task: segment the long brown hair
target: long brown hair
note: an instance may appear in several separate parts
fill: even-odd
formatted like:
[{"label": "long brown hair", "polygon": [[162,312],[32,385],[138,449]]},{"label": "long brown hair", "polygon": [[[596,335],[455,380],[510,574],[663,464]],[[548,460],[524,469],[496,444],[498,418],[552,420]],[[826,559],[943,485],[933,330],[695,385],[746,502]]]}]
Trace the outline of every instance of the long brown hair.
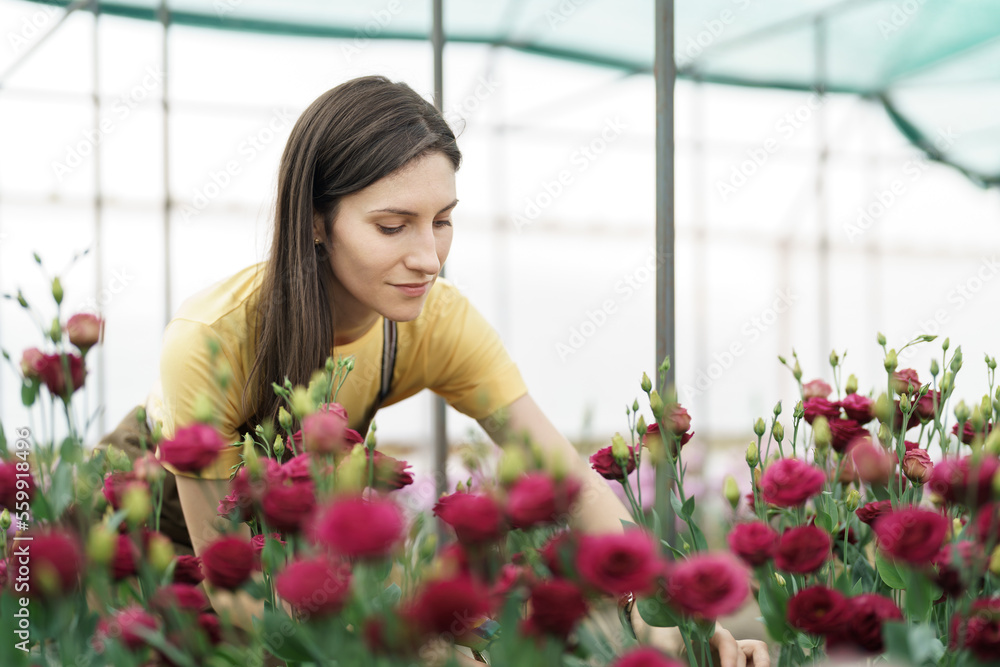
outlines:
[{"label": "long brown hair", "polygon": [[[454,133],[436,108],[403,82],[392,82],[384,76],[364,76],[347,81],[322,94],[305,110],[294,125],[280,161],[271,251],[260,287],[255,330],[256,342],[255,359],[241,398],[247,426],[251,429],[269,419],[275,424],[282,400],[273,393],[272,381],[282,385],[286,376],[294,385],[307,384],[313,371],[323,366],[332,349],[336,324],[329,306],[333,277],[329,259],[331,232],[341,198],[362,189],[428,153],[440,152],[450,159],[457,171],[462,161]],[[323,216],[324,244],[314,245],[314,210]],[[247,411],[248,392],[252,399],[252,412]]]}]

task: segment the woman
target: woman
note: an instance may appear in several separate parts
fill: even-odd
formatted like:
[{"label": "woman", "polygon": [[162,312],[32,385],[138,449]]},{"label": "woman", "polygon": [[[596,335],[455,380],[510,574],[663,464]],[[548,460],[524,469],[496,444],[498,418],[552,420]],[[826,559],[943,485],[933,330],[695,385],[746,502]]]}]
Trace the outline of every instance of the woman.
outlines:
[{"label": "woman", "polygon": [[[152,391],[146,406],[149,423],[161,422],[164,436],[169,437],[209,403],[221,417],[218,428],[229,442],[237,441],[248,425],[276,419],[280,404],[270,384],[287,376],[294,384],[304,384],[329,355],[355,355],[357,364],[338,396],[351,418],[350,426],[363,431],[378,404],[390,405],[430,387],[454,407],[477,420],[497,443],[505,442],[505,433],[527,432],[549,456],[569,461],[584,484],[577,524],[583,532],[620,532],[629,514],[602,478],[592,470],[538,408],[495,332],[452,284],[438,277],[450,250],[453,232],[451,214],[457,203],[454,175],[462,159],[453,133],[435,108],[407,86],[377,75],[350,80],[323,94],[306,109],[293,128],[280,163],[274,232],[269,260],[243,270],[186,300],[164,333],[160,383]],[[199,478],[177,474],[176,487],[193,550],[197,555],[220,534],[215,523],[218,500],[226,494],[230,467],[239,461],[234,447]],[[738,641],[720,627],[713,640],[725,667],[769,664],[764,642]],[[633,609],[633,625],[663,649],[674,651],[681,643],[675,629],[647,628]],[[217,610],[228,609],[249,626],[250,603],[213,590],[210,598]],[[220,360],[229,378],[224,390],[214,382]],[[208,342],[219,352],[214,360]]]}]

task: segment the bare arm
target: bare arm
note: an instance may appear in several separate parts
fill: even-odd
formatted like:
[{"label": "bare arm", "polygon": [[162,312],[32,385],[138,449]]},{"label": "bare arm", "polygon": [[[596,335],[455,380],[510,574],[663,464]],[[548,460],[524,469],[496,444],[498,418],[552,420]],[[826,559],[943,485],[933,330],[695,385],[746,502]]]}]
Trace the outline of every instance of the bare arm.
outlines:
[{"label": "bare arm", "polygon": [[[228,480],[215,480],[199,479],[176,475],[176,481],[178,494],[195,553],[200,558],[211,543],[222,537],[226,519],[217,516],[217,507],[220,499],[228,494]],[[235,593],[214,587],[205,581],[205,588],[212,606],[221,617],[227,618],[236,626],[248,631],[252,629],[252,616],[263,617],[264,602],[242,591]],[[236,535],[248,541],[251,536],[249,526],[241,524]]]}]

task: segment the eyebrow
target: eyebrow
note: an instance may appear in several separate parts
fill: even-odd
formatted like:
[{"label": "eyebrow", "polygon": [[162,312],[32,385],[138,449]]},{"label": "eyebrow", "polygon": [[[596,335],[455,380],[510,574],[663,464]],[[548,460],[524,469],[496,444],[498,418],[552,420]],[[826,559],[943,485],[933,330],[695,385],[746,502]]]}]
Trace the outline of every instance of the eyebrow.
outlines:
[{"label": "eyebrow", "polygon": [[[418,213],[402,209],[391,207],[369,211],[369,213],[390,213],[400,215],[415,217],[419,215]],[[443,213],[456,206],[459,201],[460,200],[456,199],[454,201],[440,210],[436,215]]]}]

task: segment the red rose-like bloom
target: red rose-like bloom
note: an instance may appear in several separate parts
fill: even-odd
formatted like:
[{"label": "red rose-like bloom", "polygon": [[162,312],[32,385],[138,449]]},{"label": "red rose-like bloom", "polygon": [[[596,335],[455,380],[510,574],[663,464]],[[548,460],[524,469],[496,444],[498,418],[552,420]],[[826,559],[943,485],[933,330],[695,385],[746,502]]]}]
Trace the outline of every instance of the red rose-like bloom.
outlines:
[{"label": "red rose-like bloom", "polygon": [[161,441],[159,445],[159,456],[161,460],[170,464],[182,472],[198,472],[212,463],[226,446],[218,432],[210,425],[199,423],[195,423],[188,426],[178,429],[173,439]]},{"label": "red rose-like bloom", "polygon": [[207,579],[214,585],[224,589],[235,590],[249,578],[254,566],[254,552],[249,542],[237,537],[223,537],[210,545],[202,555],[202,565]]},{"label": "red rose-like bloom", "polygon": [[102,338],[104,327],[104,320],[92,313],[78,313],[69,318],[65,326],[70,342],[84,353],[91,347],[97,344]]},{"label": "red rose-like bloom", "polygon": [[292,484],[279,484],[271,486],[263,497],[262,507],[264,518],[268,525],[279,531],[291,533],[298,532],[304,522],[311,514],[315,508],[316,502],[313,483],[311,481]]},{"label": "red rose-like bloom", "polygon": [[846,614],[847,620],[841,631],[828,636],[827,649],[832,652],[836,648],[852,646],[873,654],[881,653],[884,649],[882,637],[882,627],[885,622],[891,620],[903,620],[903,613],[890,598],[876,594],[862,594],[848,599]]},{"label": "red rose-like bloom", "polygon": [[842,408],[849,419],[854,421],[859,425],[864,425],[874,418],[873,408],[875,402],[870,398],[854,393],[846,396],[837,403]]},{"label": "red rose-like bloom", "polygon": [[568,477],[557,483],[545,472],[529,472],[520,478],[508,492],[506,512],[512,526],[516,528],[529,528],[536,525],[554,522],[567,513],[578,496],[581,489],[580,483],[576,479]]},{"label": "red rose-like bloom", "polygon": [[899,369],[893,373],[892,379],[894,390],[897,394],[907,393],[918,390],[922,384],[919,379],[917,371],[913,369]]},{"label": "red rose-like bloom", "polygon": [[978,507],[988,502],[992,494],[992,479],[1000,467],[997,457],[985,456],[975,463],[970,455],[960,459],[949,457],[935,465],[928,483],[930,490],[940,495],[948,502],[964,504],[973,507]]},{"label": "red rose-like bloom", "polygon": [[[970,581],[978,581],[985,573],[986,563],[981,560],[983,552],[982,546],[969,541],[962,540],[956,543],[946,543],[931,562],[934,567],[933,581],[950,597],[958,597],[966,590]],[[978,571],[973,567],[978,563]]]},{"label": "red rose-like bloom", "polygon": [[847,620],[845,615],[848,605],[846,598],[838,591],[821,585],[816,585],[801,590],[788,600],[787,611],[787,619],[791,625],[811,634],[826,635],[838,631],[842,625]]},{"label": "red rose-like bloom", "polygon": [[76,540],[68,534],[56,532],[32,534],[32,540],[21,544],[30,544],[30,570],[28,586],[28,595],[41,597],[58,595],[75,589],[83,567],[82,552]]},{"label": "red rose-like bloom", "polygon": [[912,482],[922,484],[928,482],[931,476],[934,465],[929,456],[926,450],[917,448],[906,451],[903,461],[902,468],[905,475]]},{"label": "red rose-like bloom", "polygon": [[817,397],[806,399],[803,403],[804,416],[808,423],[812,424],[816,416],[822,416],[829,420],[839,417],[840,413],[840,408],[837,403],[832,403],[825,398]]},{"label": "red rose-like bloom", "polygon": [[1000,657],[1000,597],[976,599],[972,604],[968,618],[964,618],[958,612],[953,616],[950,631],[950,647],[954,650],[968,648],[980,660],[988,664],[995,664]]},{"label": "red rose-like bloom", "polygon": [[980,543],[985,546],[992,545],[996,545],[1000,539],[1000,503],[992,502],[994,503],[988,503],[980,507],[976,515],[975,524],[975,534]]},{"label": "red rose-like bloom", "polygon": [[613,480],[620,480],[634,471],[636,466],[634,446],[628,446],[628,457],[626,460],[626,469],[623,474],[621,466],[612,454],[612,447],[608,446],[593,454],[589,459],[592,467],[599,474],[606,479]]},{"label": "red rose-like bloom", "polygon": [[881,516],[873,525],[880,546],[891,558],[915,564],[928,564],[941,548],[946,536],[950,522],[946,517],[934,511],[915,508],[901,508]]},{"label": "red rose-like bloom", "polygon": [[657,649],[646,646],[633,649],[622,655],[615,662],[611,663],[609,667],[683,667],[682,663],[676,661],[667,657]]},{"label": "red rose-like bloom", "polygon": [[208,598],[197,585],[181,584],[171,584],[158,589],[152,598],[152,606],[159,610],[174,608],[192,611],[201,611],[209,606]]},{"label": "red rose-like bloom", "polygon": [[749,593],[749,574],[745,567],[731,555],[724,553],[700,553],[674,565],[667,577],[666,590],[670,603],[686,614],[712,619],[734,612],[741,606]]},{"label": "red rose-like bloom", "polygon": [[655,585],[655,578],[660,569],[655,541],[648,533],[634,530],[621,534],[581,536],[579,549],[576,556],[576,567],[581,577],[594,588],[608,594],[617,595],[632,592],[638,595],[651,591]]},{"label": "red rose-like bloom", "polygon": [[574,583],[561,579],[542,581],[531,589],[530,601],[532,610],[531,616],[527,620],[527,630],[531,633],[546,633],[565,641],[576,625],[588,613],[588,606],[583,593]]},{"label": "red rose-like bloom", "polygon": [[832,544],[831,538],[828,533],[814,526],[807,525],[788,529],[781,535],[777,551],[775,555],[775,564],[777,568],[786,572],[808,574],[816,571],[825,563],[829,555]]},{"label": "red rose-like bloom", "polygon": [[40,363],[39,374],[49,391],[55,396],[64,398],[71,382],[73,391],[80,389],[84,384],[86,372],[83,360],[78,354],[67,354],[68,366],[70,373],[69,382],[67,382],[62,356],[58,354],[45,354]]},{"label": "red rose-like bloom", "polygon": [[23,376],[28,379],[41,378],[41,370],[44,364],[44,360],[45,354],[37,348],[32,347],[23,351],[20,366]]},{"label": "red rose-like bloom", "polygon": [[403,537],[405,528],[402,514],[394,502],[378,498],[367,500],[357,496],[338,498],[322,512],[314,525],[312,533],[314,542],[345,556],[364,558],[377,558],[387,555]]},{"label": "red rose-like bloom", "polygon": [[[966,421],[963,426],[961,437],[961,441],[965,444],[971,444],[977,434],[970,421]],[[988,421],[984,426],[984,431],[981,433],[984,437],[992,431],[992,426]],[[952,434],[958,436],[958,425],[957,423],[952,426]]]},{"label": "red rose-like bloom", "polygon": [[201,558],[189,555],[176,556],[176,563],[173,575],[173,582],[180,584],[184,583],[196,585],[204,580],[204,575],[201,569]]},{"label": "red rose-like bloom", "polygon": [[467,576],[460,576],[450,579],[427,582],[415,598],[401,609],[400,615],[416,629],[426,635],[450,633],[458,641],[474,629],[476,621],[491,612],[489,592],[479,583]]},{"label": "red rose-like bloom", "polygon": [[373,487],[378,490],[391,491],[400,489],[413,483],[413,474],[407,470],[410,466],[408,463],[383,454],[376,450],[369,450],[368,458],[373,461],[374,469]]},{"label": "red rose-like bloom", "polygon": [[130,576],[137,574],[137,562],[141,555],[138,548],[129,535],[125,534],[118,535],[115,553],[112,562],[112,576],[115,581],[119,581]]},{"label": "red rose-like bloom", "polygon": [[138,480],[132,471],[125,472],[117,471],[108,475],[104,481],[103,494],[108,502],[115,511],[121,509],[121,501],[126,490],[133,485],[138,485],[148,490],[148,484]]},{"label": "red rose-like bloom", "polygon": [[156,619],[139,606],[134,605],[118,611],[110,618],[101,619],[98,623],[94,640],[95,650],[102,654],[105,648],[104,643],[108,637],[115,637],[127,648],[134,651],[143,646],[146,641],[137,633],[140,627],[150,630],[156,630],[158,625]]},{"label": "red rose-like bloom", "polygon": [[22,473],[19,478],[15,460],[8,462],[0,462],[0,508],[6,508],[13,514],[16,509],[18,487],[17,483],[18,479],[24,480],[27,488],[23,489],[27,494],[29,502],[34,498],[35,486],[33,476],[29,473]]},{"label": "red rose-like bloom", "polygon": [[342,454],[348,452],[350,447],[346,439],[347,419],[346,414],[339,411],[317,412],[307,416],[302,421],[302,429],[305,447],[307,451],[331,454]]},{"label": "red rose-like bloom", "polygon": [[831,386],[821,379],[814,379],[814,380],[804,383],[802,388],[804,400],[817,397],[827,399],[833,391]]},{"label": "red rose-like bloom", "polygon": [[832,437],[831,446],[836,452],[843,453],[850,449],[851,443],[858,439],[869,435],[867,430],[852,419],[835,418],[828,421]]},{"label": "red rose-like bloom", "polygon": [[539,551],[544,562],[555,577],[568,577],[574,566],[575,557],[579,550],[579,541],[578,536],[575,532],[568,530],[563,530],[552,536]]},{"label": "red rose-like bloom", "polygon": [[346,600],[350,590],[351,574],[348,568],[335,565],[324,556],[298,560],[289,565],[276,577],[275,588],[278,595],[285,600],[300,614],[316,615],[320,616],[338,613]]},{"label": "red rose-like bloom", "polygon": [[798,459],[787,458],[778,460],[767,467],[761,479],[761,493],[766,502],[782,507],[801,506],[811,497],[821,492],[826,478],[822,471]]},{"label": "red rose-like bloom", "polygon": [[891,500],[883,500],[870,502],[858,508],[855,513],[861,521],[872,526],[877,518],[892,511]]},{"label": "red rose-like bloom", "polygon": [[858,475],[862,481],[872,484],[881,485],[887,484],[893,469],[894,463],[893,459],[883,447],[875,444],[869,439],[865,439],[852,446],[849,451],[854,463]]},{"label": "red rose-like bloom", "polygon": [[773,557],[778,545],[779,537],[778,533],[766,523],[756,521],[736,525],[728,536],[728,543],[732,552],[751,566],[761,566]]},{"label": "red rose-like bloom", "polygon": [[922,423],[928,422],[934,418],[935,414],[935,403],[939,408],[942,403],[942,391],[929,390],[926,394],[918,399],[915,408],[915,413]]},{"label": "red rose-like bloom", "polygon": [[503,521],[502,510],[492,497],[484,494],[455,493],[441,498],[434,506],[433,513],[454,529],[459,542],[468,545],[491,542],[500,538],[503,534]]}]

